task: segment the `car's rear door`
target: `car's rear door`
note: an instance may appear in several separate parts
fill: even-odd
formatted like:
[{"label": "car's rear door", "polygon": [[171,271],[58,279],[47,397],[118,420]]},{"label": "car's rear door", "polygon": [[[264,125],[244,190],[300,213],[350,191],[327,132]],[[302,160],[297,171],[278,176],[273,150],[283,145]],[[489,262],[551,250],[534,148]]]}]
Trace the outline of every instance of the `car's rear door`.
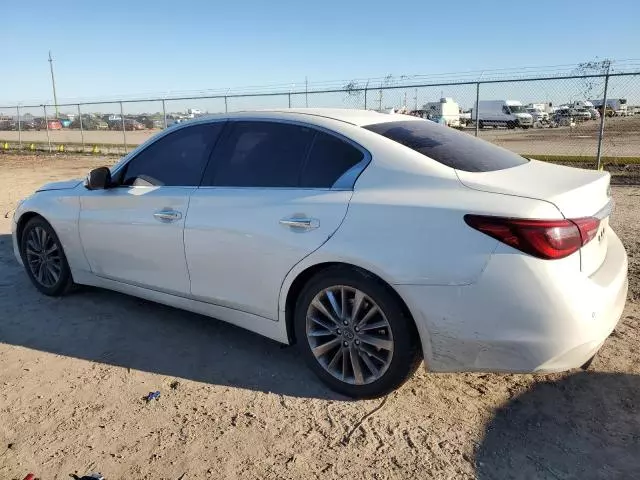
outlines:
[{"label": "car's rear door", "polygon": [[183,232],[190,196],[199,185],[212,149],[225,123],[207,123],[178,128],[150,145],[121,167],[114,176],[114,187],[103,190],[83,191],[81,198],[79,229],[84,252],[94,274],[109,279],[179,295],[189,295],[190,285],[184,251]]},{"label": "car's rear door", "polygon": [[192,195],[185,227],[185,250],[191,281],[191,294],[198,299],[277,320],[278,297],[283,280],[292,267],[327,241],[344,219],[352,192],[354,172],[366,165],[368,154],[344,138],[300,124],[260,120],[231,121],[211,161],[202,186]]}]

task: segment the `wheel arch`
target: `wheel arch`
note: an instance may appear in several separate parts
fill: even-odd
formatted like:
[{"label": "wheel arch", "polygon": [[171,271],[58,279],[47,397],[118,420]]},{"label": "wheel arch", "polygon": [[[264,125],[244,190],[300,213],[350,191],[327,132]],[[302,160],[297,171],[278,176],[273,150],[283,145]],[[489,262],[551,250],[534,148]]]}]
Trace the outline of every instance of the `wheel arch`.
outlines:
[{"label": "wheel arch", "polygon": [[[27,223],[33,218],[39,217],[46,221],[51,225],[51,223],[44,217],[39,213],[35,211],[26,211],[22,213],[17,222],[16,231],[16,238],[19,246],[21,244],[23,231]],[[50,227],[53,228],[53,226]]]},{"label": "wheel arch", "polygon": [[330,268],[340,267],[357,271],[380,282],[398,302],[403,312],[414,325],[419,336],[420,350],[426,362],[430,357],[430,341],[428,333],[416,320],[416,316],[405,300],[393,286],[391,282],[387,281],[383,276],[367,268],[355,264],[342,261],[325,261],[305,266],[295,273],[291,271],[282,287],[280,309],[284,319],[288,341],[291,345],[296,343],[294,321],[295,303],[300,293],[309,280],[321,272]]}]

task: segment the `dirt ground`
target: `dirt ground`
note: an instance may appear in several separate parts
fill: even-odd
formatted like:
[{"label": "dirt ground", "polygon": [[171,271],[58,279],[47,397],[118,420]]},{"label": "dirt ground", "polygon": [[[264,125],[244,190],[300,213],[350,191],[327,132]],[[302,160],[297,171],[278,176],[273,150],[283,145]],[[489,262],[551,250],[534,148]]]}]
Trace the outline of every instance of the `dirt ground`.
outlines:
[{"label": "dirt ground", "polygon": [[[539,128],[525,130],[517,129],[513,130],[486,128],[480,130],[480,137],[520,154],[541,155],[564,155],[595,156],[597,152],[597,142],[599,131],[599,121],[593,120],[579,123],[575,127]],[[158,130],[127,131],[123,139],[123,132],[118,130],[104,131],[87,131],[82,134],[79,130],[64,129],[49,132],[51,142],[55,144],[66,144],[68,149],[78,149],[83,139],[89,151],[93,145],[99,145],[104,152],[120,153],[125,139],[128,150],[152,137]],[[605,125],[605,139],[603,143],[603,155],[620,157],[629,156],[637,156],[640,151],[640,114],[636,116],[607,118]],[[22,143],[36,142],[47,143],[47,131],[27,131],[21,133]],[[19,136],[17,131],[0,131],[0,143],[7,141],[17,145]],[[474,130],[471,128],[464,131],[473,134]]]},{"label": "dirt ground", "polygon": [[[517,129],[513,130],[486,128],[480,131],[480,138],[484,139],[520,154],[596,156],[600,122],[593,120],[575,124],[575,127],[544,128],[536,128],[525,130]],[[640,115],[631,117],[606,118],[602,155],[607,156],[623,157],[628,156],[637,156],[640,151]]]},{"label": "dirt ground", "polygon": [[[10,234],[11,215],[15,202],[46,181],[80,176],[105,161],[88,157],[21,157],[0,155],[0,479],[22,479],[32,471],[43,480],[66,479],[98,470],[108,479],[301,479],[324,478],[377,479],[606,479],[638,478],[640,470],[640,235],[640,187],[613,187],[616,206],[612,222],[630,255],[630,293],[621,321],[587,372],[575,371],[552,375],[429,374],[422,369],[402,388],[382,400],[352,402],[327,390],[302,363],[296,350],[211,319],[107,291],[87,288],[59,300],[38,294],[12,256]],[[159,389],[161,398],[145,404],[143,395]]]}]

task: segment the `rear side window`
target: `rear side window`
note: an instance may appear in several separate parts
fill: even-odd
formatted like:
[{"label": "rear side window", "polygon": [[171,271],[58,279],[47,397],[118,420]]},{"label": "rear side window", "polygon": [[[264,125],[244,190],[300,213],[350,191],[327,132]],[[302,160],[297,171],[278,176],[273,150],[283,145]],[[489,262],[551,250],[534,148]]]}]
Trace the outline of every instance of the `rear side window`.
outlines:
[{"label": "rear side window", "polygon": [[301,171],[315,133],[309,128],[289,124],[272,122],[248,122],[233,122],[228,135],[216,156],[214,179],[212,184],[216,186],[241,187],[297,187]]},{"label": "rear side window", "polygon": [[362,160],[364,156],[362,152],[348,143],[336,137],[321,132],[317,132],[316,136],[301,176],[300,186],[304,188],[331,188],[340,176]]},{"label": "rear side window", "polygon": [[425,120],[426,121],[398,121],[369,125],[364,128],[404,145],[440,163],[455,169],[471,172],[485,172],[505,169],[528,163],[527,159],[510,151],[451,128]]},{"label": "rear side window", "polygon": [[122,179],[122,185],[184,186],[198,186],[202,177],[210,153],[222,129],[224,122],[219,122],[208,124],[191,126],[179,129],[154,142],[142,151],[126,165]]}]

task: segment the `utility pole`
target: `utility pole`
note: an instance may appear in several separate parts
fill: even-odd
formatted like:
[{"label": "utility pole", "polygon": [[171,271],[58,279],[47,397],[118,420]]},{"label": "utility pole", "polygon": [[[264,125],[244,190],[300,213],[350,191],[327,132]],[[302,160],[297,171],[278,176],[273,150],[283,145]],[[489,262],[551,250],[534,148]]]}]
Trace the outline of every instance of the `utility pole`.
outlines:
[{"label": "utility pole", "polygon": [[50,64],[50,68],[52,84],[54,101],[55,110],[57,119],[59,115],[57,100],[55,81],[54,73],[53,68],[53,60],[51,55],[51,51],[49,51],[49,56],[48,60]]},{"label": "utility pole", "polygon": [[308,107],[308,79],[306,75],[305,78],[305,106]]}]

